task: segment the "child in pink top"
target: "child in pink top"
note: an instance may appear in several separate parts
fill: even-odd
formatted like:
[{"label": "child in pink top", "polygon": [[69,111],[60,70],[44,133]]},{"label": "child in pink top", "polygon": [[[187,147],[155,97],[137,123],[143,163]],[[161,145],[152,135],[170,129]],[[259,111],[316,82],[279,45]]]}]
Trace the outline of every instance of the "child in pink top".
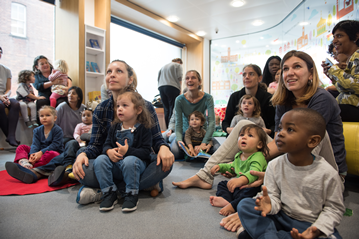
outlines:
[{"label": "child in pink top", "polygon": [[86,142],[82,140],[81,139],[81,135],[85,133],[91,133],[92,125],[92,109],[86,109],[81,113],[82,115],[82,123],[77,124],[77,125],[75,128],[73,137],[76,139],[81,147],[86,145]]},{"label": "child in pink top", "polygon": [[269,84],[267,91],[272,94],[274,94],[274,93],[276,90],[278,86],[278,83],[280,79],[281,74],[281,70],[280,69],[276,72],[275,77],[275,81],[273,81],[273,82]]},{"label": "child in pink top", "polygon": [[57,99],[63,97],[67,97],[67,94],[68,90],[72,85],[72,83],[67,74],[68,72],[68,67],[67,63],[63,60],[59,60],[55,61],[54,66],[54,70],[53,68],[52,72],[48,78],[51,82],[55,81],[57,79],[61,79],[60,83],[51,87],[51,91],[52,93],[50,97],[50,105],[55,108],[56,108],[56,103]]}]

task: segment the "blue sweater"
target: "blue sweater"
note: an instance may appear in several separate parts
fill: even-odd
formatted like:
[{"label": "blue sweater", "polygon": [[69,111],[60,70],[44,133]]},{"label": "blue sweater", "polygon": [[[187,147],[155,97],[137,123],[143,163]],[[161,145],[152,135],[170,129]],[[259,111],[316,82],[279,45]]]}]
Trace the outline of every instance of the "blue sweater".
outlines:
[{"label": "blue sweater", "polygon": [[61,154],[64,151],[62,137],[63,139],[63,134],[62,129],[57,125],[55,123],[46,140],[44,133],[44,126],[42,125],[38,127],[33,130],[33,138],[31,147],[29,155],[37,152],[41,150],[43,154],[47,151],[55,151]]}]

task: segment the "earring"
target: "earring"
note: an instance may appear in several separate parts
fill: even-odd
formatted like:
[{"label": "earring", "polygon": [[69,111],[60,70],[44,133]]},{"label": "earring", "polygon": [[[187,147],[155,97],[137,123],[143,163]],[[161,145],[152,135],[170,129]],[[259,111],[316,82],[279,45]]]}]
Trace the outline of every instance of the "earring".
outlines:
[{"label": "earring", "polygon": [[309,82],[307,83],[309,87],[310,86],[312,85],[312,80],[311,79],[307,81]]}]

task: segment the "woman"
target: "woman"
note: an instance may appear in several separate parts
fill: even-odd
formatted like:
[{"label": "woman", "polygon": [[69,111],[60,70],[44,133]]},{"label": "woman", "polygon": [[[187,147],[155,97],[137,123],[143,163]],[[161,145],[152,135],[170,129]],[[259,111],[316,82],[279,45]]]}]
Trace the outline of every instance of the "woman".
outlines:
[{"label": "woman", "polygon": [[57,113],[57,119],[56,123],[62,128],[64,134],[63,143],[64,145],[73,138],[75,128],[78,124],[82,122],[81,113],[86,107],[82,104],[83,98],[83,94],[81,88],[75,86],[71,86],[68,91],[68,97],[66,98],[66,102],[63,102],[56,107]]},{"label": "woman", "polygon": [[[322,115],[326,121],[326,125],[328,134],[322,141],[320,145],[315,148],[313,152],[322,156],[335,168],[339,168],[339,173],[345,176],[347,169],[345,158],[344,140],[342,123],[339,114],[340,110],[333,97],[326,91],[319,87],[319,79],[314,61],[308,54],[298,51],[290,51],[285,55],[281,64],[281,69],[283,73],[279,82],[278,88],[271,101],[276,107],[275,123],[277,132],[280,119],[283,114],[293,108],[302,107],[306,107],[314,109]],[[242,121],[237,124],[228,138],[212,157],[206,163],[205,168],[200,170],[196,175],[182,182],[173,184],[181,188],[196,187],[207,189],[212,188],[213,180],[213,175],[211,178],[209,171],[214,164],[232,162],[235,154],[239,150],[235,146],[239,130],[246,124],[251,123],[250,121]],[[268,146],[270,150],[270,155],[266,157],[268,161],[273,158],[279,156],[279,152],[274,141],[268,137]]]},{"label": "woman", "polygon": [[[93,170],[93,162],[102,152],[102,147],[106,139],[108,131],[112,122],[116,116],[115,112],[117,108],[116,103],[117,97],[126,86],[131,86],[135,90],[137,86],[137,81],[135,73],[131,67],[126,62],[119,60],[114,60],[109,65],[107,69],[106,80],[107,88],[113,92],[112,97],[98,105],[93,115],[93,125],[91,139],[89,145],[83,152],[79,154],[73,166],[73,175],[85,186],[81,188],[78,194],[77,202],[81,204],[86,204],[100,199],[96,188],[100,188]],[[151,162],[145,170],[140,179],[140,190],[156,185],[161,188],[156,187],[157,191],[162,191],[163,189],[160,181],[170,173],[174,159],[173,155],[170,151],[168,146],[162,137],[156,113],[151,103],[146,101],[148,109],[152,115],[155,122],[151,130],[152,134],[152,148],[158,155],[151,154]]]},{"label": "woman", "polygon": [[229,162],[233,162],[235,154],[239,152],[237,144],[238,136],[240,130],[242,126],[251,122],[252,121],[244,120],[240,121],[233,129],[229,127],[233,117],[238,110],[237,106],[241,97],[246,94],[254,95],[260,103],[261,107],[261,116],[265,121],[267,129],[271,129],[274,130],[274,117],[275,111],[270,102],[271,95],[259,86],[260,82],[262,79],[261,69],[256,65],[251,64],[243,67],[243,83],[244,87],[239,91],[235,92],[231,95],[227,106],[225,118],[222,124],[222,129],[230,134],[226,140],[210,158],[202,169],[194,176],[182,182],[173,182],[173,185],[183,188],[192,187],[198,187],[206,189],[210,189],[212,186],[214,178],[210,171],[213,166],[220,163]]},{"label": "woman", "polygon": [[[33,70],[35,73],[35,82],[33,85],[37,90],[39,96],[43,96],[47,99],[36,100],[36,107],[37,111],[44,105],[50,105],[50,101],[49,99],[51,95],[51,85],[55,85],[60,83],[61,79],[57,79],[51,82],[48,78],[49,77],[51,73],[53,68],[46,57],[42,55],[39,55],[34,59]],[[66,101],[66,97],[62,97],[57,100],[57,104]],[[39,119],[38,122],[39,124]]]},{"label": "woman", "polygon": [[321,63],[325,73],[332,81],[339,93],[339,94],[336,98],[341,111],[341,117],[343,121],[354,122],[359,122],[359,21],[351,20],[345,20],[340,22],[333,28],[332,33],[334,38],[333,41],[334,48],[338,54],[345,54],[348,58],[346,67],[344,70],[340,69],[338,65],[328,66],[325,62]]},{"label": "woman", "polygon": [[[20,111],[20,106],[19,102],[14,99],[8,99],[11,88],[11,79],[12,77],[10,69],[0,63],[0,127],[6,137],[6,142],[8,142],[11,146],[16,147],[21,143],[15,139],[15,134],[17,125]],[[4,108],[9,108],[9,113],[7,116]],[[0,60],[3,52],[0,46]]]},{"label": "woman", "polygon": [[[206,115],[206,111],[208,111],[208,124],[205,135],[200,146],[196,146],[195,151],[198,155],[200,149],[211,154],[215,152],[219,146],[219,142],[212,137],[215,126],[215,119],[213,97],[210,95],[200,90],[202,81],[200,74],[196,70],[191,70],[186,73],[185,77],[187,92],[177,97],[175,101],[175,114],[176,118],[175,123],[176,127],[175,130],[176,138],[172,141],[171,146],[171,150],[175,157],[175,159],[184,159],[184,153],[181,148],[180,143],[184,145],[183,140],[183,133],[188,129],[189,125],[188,119],[190,114],[194,111],[199,111]],[[213,145],[209,150],[207,146],[210,140],[213,140]]]},{"label": "woman", "polygon": [[270,94],[260,86],[262,79],[262,74],[261,70],[259,66],[253,64],[249,64],[243,68],[243,83],[244,87],[239,91],[233,93],[230,97],[227,105],[225,117],[222,123],[222,129],[230,134],[233,129],[230,126],[232,120],[238,110],[238,104],[240,100],[243,95],[248,94],[255,96],[260,103],[261,109],[261,116],[266,124],[266,128],[271,130],[273,133],[274,127],[274,117],[275,111],[270,102],[272,95]]},{"label": "woman", "polygon": [[270,57],[269,57],[265,65],[263,72],[263,77],[261,82],[266,84],[267,86],[274,81],[275,81],[275,76],[276,72],[280,69],[281,58],[278,56],[272,56]]}]

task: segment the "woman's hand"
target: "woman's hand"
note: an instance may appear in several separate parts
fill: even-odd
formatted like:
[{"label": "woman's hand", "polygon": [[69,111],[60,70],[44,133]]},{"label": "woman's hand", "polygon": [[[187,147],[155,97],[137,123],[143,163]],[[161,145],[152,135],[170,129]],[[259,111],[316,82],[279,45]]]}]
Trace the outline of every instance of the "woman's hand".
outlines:
[{"label": "woman's hand", "polygon": [[208,152],[211,146],[209,144],[209,148],[207,144],[203,143],[200,144],[202,145],[196,146],[195,147],[195,154],[197,155],[200,151],[201,150],[206,151],[204,152]]},{"label": "woman's hand", "polygon": [[227,127],[226,130],[228,134],[230,134],[234,128]]},{"label": "woman's hand", "polygon": [[[157,155],[157,167],[162,161],[162,171],[166,172],[170,170],[175,160],[173,153],[170,150],[167,146],[161,144],[160,149]],[[180,141],[180,142],[184,143],[181,141]]]},{"label": "woman's hand", "polygon": [[324,61],[323,60],[321,65],[323,69],[323,73],[329,78],[328,73],[327,75],[329,68],[332,66],[328,66],[330,65]]},{"label": "woman's hand", "polygon": [[193,146],[191,145],[192,144],[188,145],[190,155],[192,156],[196,156]]},{"label": "woman's hand", "polygon": [[173,131],[171,130],[169,130],[166,135],[167,137],[171,137],[169,136],[171,135]]},{"label": "woman's hand", "polygon": [[89,161],[87,155],[84,153],[82,153],[78,155],[74,164],[73,165],[73,173],[76,179],[79,180],[84,178],[85,174],[83,170],[83,166],[81,165],[85,164],[85,166],[89,166]]},{"label": "woman's hand", "polygon": [[51,85],[59,85],[60,84],[62,79],[60,78],[59,78],[55,79],[55,80],[51,82]]},{"label": "woman's hand", "polygon": [[119,152],[119,149],[118,148],[114,148],[112,149],[108,149],[106,152],[106,153],[112,162],[116,163],[117,162],[123,159],[123,154],[122,156]]},{"label": "woman's hand", "polygon": [[181,145],[185,146],[185,143],[182,141],[177,141],[178,145],[180,148],[181,149],[182,148]]},{"label": "woman's hand", "polygon": [[251,175],[259,177],[258,178],[258,179],[250,184],[244,185],[240,187],[240,189],[247,188],[258,187],[262,185],[264,180],[265,172],[260,172],[251,170],[250,173]]},{"label": "woman's hand", "polygon": [[215,175],[215,173],[219,171],[220,167],[219,165],[216,165],[212,167],[211,170],[211,174],[214,175]]},{"label": "woman's hand", "polygon": [[0,99],[3,103],[4,105],[8,107],[10,104],[10,100],[9,100],[7,95],[2,95],[1,94]]},{"label": "woman's hand", "polygon": [[272,131],[271,130],[264,127],[262,129],[269,135],[270,135]]},{"label": "woman's hand", "polygon": [[42,96],[38,96],[37,99],[38,100],[42,99],[46,99],[46,97]]}]

